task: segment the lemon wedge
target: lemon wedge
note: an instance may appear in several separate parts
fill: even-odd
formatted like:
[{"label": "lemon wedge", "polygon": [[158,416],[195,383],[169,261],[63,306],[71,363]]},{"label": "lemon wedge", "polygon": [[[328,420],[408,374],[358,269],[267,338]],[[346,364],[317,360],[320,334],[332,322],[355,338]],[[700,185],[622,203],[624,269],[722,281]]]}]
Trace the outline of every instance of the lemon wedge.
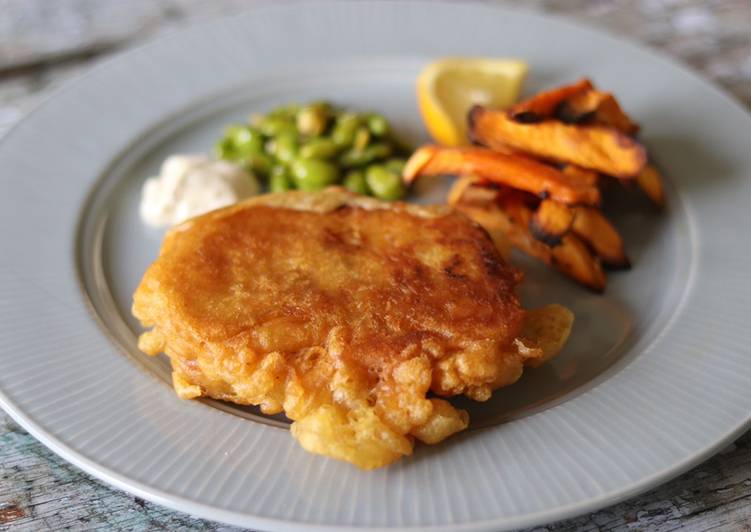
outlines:
[{"label": "lemon wedge", "polygon": [[502,108],[512,105],[517,99],[528,69],[527,62],[512,59],[474,58],[463,58],[457,57],[437,60],[427,65],[420,73],[417,80],[417,93],[419,109],[428,132],[438,143],[450,146],[467,144],[467,113],[471,106],[477,104]]}]

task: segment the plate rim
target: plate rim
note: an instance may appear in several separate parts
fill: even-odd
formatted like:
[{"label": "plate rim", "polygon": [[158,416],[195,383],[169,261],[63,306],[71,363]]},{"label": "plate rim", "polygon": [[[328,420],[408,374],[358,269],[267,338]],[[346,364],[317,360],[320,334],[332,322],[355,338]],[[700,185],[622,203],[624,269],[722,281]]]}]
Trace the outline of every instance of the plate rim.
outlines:
[{"label": "plate rim", "polygon": [[384,532],[396,530],[443,532],[462,532],[510,530],[541,525],[571,518],[613,505],[645,492],[688,471],[718,453],[751,427],[751,416],[699,454],[686,459],[680,466],[670,470],[658,472],[641,482],[581,503],[516,517],[457,524],[427,525],[403,525],[396,528],[388,526],[354,526],[334,524],[308,524],[303,522],[256,516],[217,508],[156,489],[125,477],[88,459],[46,432],[27,416],[13,407],[0,389],[0,405],[7,414],[47,448],[63,459],[109,485],[154,503],[188,515],[235,526],[259,528],[273,532],[294,531],[324,532],[332,529],[341,532],[356,532],[361,531]]}]

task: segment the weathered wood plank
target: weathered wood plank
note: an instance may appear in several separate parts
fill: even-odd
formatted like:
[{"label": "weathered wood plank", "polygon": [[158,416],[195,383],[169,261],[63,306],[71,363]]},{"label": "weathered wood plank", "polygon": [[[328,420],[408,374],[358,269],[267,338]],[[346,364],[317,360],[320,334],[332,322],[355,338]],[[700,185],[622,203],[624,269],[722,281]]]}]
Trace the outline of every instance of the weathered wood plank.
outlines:
[{"label": "weathered wood plank", "polygon": [[[0,135],[55,88],[110,53],[191,22],[228,14],[247,7],[254,0],[54,0],[0,0]],[[106,486],[58,458],[0,412],[0,530],[36,531],[42,529],[144,530],[163,529],[231,531],[235,529],[171,511]],[[626,35],[659,49],[689,65],[726,88],[747,105],[751,105],[751,4],[748,0],[616,0],[530,0],[525,6],[561,14]],[[633,499],[592,514],[534,529],[534,532],[651,530],[665,532],[680,528],[691,531],[726,530],[751,530],[751,433],[747,433],[727,451],[669,483]],[[495,3],[517,6],[515,0],[503,0]]]},{"label": "weathered wood plank", "polygon": [[118,530],[191,529],[232,531],[237,529],[198,520],[186,515],[171,511],[118,490],[112,489],[83,473],[45,448],[2,413],[0,417],[0,495],[0,531],[6,529],[36,531],[41,529],[60,530],[67,527]]}]

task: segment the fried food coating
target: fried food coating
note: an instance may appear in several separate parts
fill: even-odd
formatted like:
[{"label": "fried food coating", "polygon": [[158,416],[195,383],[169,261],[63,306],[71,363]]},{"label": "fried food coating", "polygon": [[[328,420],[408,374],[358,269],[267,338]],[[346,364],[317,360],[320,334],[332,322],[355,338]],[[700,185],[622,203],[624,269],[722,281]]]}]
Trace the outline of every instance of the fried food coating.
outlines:
[{"label": "fried food coating", "polygon": [[306,450],[348,461],[364,469],[378,468],[412,452],[414,438],[433,444],[468,426],[468,414],[435,397],[463,394],[478,400],[488,399],[493,389],[517,381],[525,364],[546,357],[542,349],[518,341],[525,315],[513,290],[521,275],[504,263],[486,232],[461,214],[448,208],[384,203],[334,188],[319,193],[291,192],[257,197],[186,222],[167,233],[158,260],[149,268],[134,295],[133,313],[149,330],[142,335],[138,346],[150,356],[164,351],[172,361],[174,386],[181,398],[208,397],[260,407],[267,414],[283,412],[293,421],[291,432]]}]

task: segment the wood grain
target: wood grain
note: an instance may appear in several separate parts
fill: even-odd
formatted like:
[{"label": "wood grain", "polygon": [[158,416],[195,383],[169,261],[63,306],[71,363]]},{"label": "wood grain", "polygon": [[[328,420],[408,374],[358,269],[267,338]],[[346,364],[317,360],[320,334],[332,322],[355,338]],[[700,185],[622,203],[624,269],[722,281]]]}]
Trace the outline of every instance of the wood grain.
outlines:
[{"label": "wood grain", "polygon": [[[0,0],[0,135],[32,109],[56,87],[112,53],[191,22],[229,14],[248,7],[252,0],[55,0]],[[0,530],[26,531],[71,529],[144,530],[164,529],[230,531],[238,529],[201,520],[166,509],[104,485],[55,456],[0,411]],[[695,68],[751,107],[751,3],[747,0],[534,0],[525,2],[525,7],[561,14],[621,34],[658,49]],[[537,532],[650,530],[660,532],[682,529],[692,531],[725,530],[751,530],[751,431],[729,448],[693,470],[660,487],[628,501],[585,516],[532,529]],[[506,0],[493,3],[517,7],[519,2]]]}]

